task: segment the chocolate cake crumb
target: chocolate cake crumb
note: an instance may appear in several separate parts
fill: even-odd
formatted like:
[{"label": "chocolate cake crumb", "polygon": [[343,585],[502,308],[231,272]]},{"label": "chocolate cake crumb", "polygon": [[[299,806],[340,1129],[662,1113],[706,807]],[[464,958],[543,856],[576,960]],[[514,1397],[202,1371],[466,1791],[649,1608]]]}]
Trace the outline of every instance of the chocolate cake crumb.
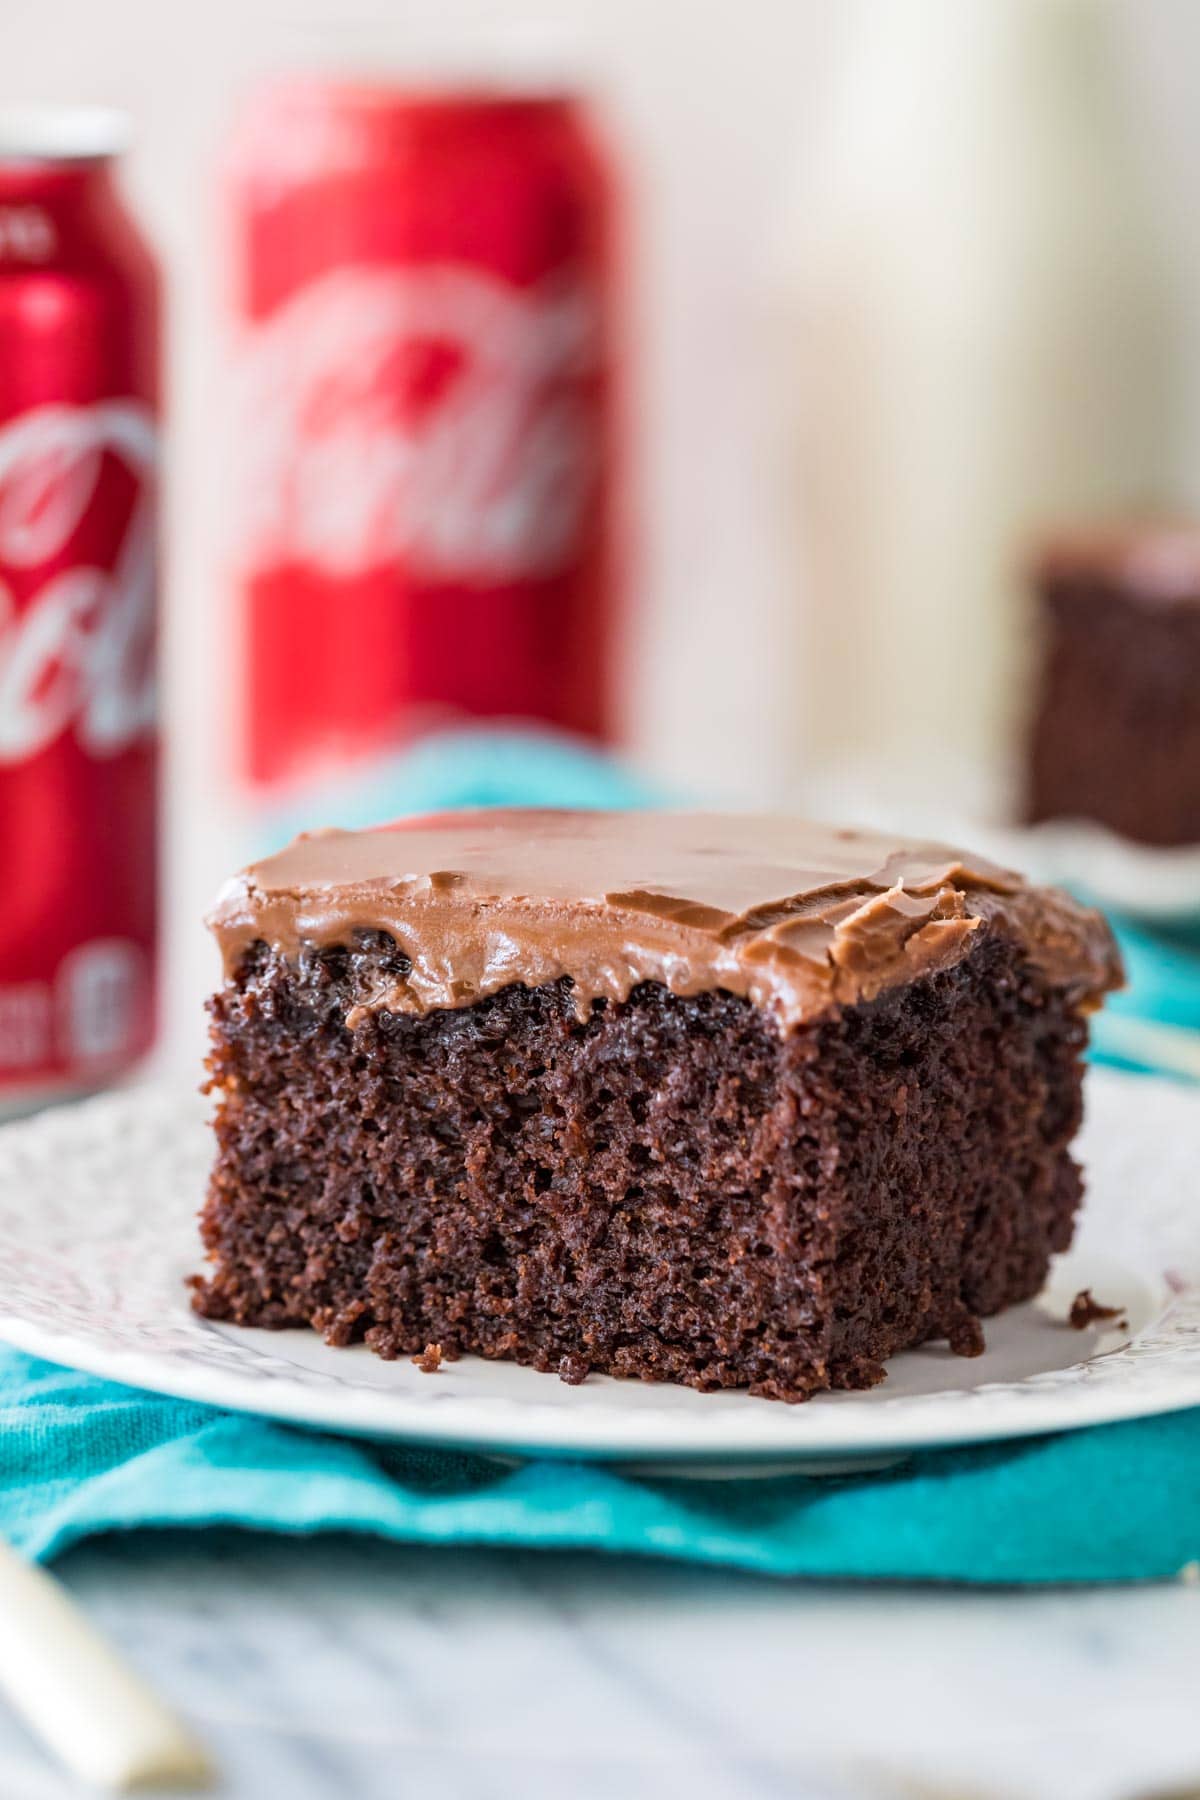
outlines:
[{"label": "chocolate cake crumb", "polygon": [[985,1352],[986,1346],[982,1323],[978,1316],[960,1305],[952,1313],[945,1323],[945,1337],[952,1354],[966,1358],[978,1357]]},{"label": "chocolate cake crumb", "polygon": [[428,1343],[420,1354],[413,1356],[411,1360],[423,1373],[430,1374],[436,1373],[440,1368],[444,1359],[443,1347],[437,1343]]},{"label": "chocolate cake crumb", "polygon": [[559,1378],[566,1384],[573,1386],[581,1385],[590,1373],[590,1365],[582,1355],[570,1352],[563,1355],[559,1362],[558,1369]]},{"label": "chocolate cake crumb", "polygon": [[1069,1310],[1068,1323],[1074,1330],[1081,1331],[1096,1323],[1119,1318],[1124,1327],[1124,1308],[1106,1306],[1096,1301],[1089,1287],[1076,1293]]}]

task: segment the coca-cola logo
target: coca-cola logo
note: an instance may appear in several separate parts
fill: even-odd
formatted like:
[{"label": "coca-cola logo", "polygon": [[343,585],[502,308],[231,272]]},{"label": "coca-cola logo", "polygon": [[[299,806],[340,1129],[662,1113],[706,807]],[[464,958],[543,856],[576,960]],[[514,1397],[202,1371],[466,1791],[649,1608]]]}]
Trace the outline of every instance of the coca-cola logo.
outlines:
[{"label": "coca-cola logo", "polygon": [[[154,503],[155,430],[147,410],[135,402],[113,401],[87,407],[49,405],[33,409],[0,428],[0,767],[34,756],[72,727],[90,756],[114,756],[153,725],[155,702],[151,647],[154,624]],[[134,482],[134,502],[123,501],[125,522],[99,564],[69,554],[103,500],[104,471],[109,458],[121,463]]]},{"label": "coca-cola logo", "polygon": [[304,287],[251,333],[244,362],[239,499],[244,511],[240,550],[253,568],[296,561],[339,576],[399,563],[418,578],[480,583],[555,573],[576,556],[598,465],[597,422],[589,382],[597,359],[597,321],[588,293],[578,282],[525,293],[465,266],[341,268]]}]

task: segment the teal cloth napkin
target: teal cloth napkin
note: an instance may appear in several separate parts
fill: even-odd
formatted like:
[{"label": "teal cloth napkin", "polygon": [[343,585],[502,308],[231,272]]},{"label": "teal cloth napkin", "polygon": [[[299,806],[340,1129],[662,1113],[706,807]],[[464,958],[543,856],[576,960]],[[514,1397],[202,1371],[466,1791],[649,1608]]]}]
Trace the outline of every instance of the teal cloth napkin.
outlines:
[{"label": "teal cloth napkin", "polygon": [[[512,1465],[484,1456],[371,1444],[306,1432],[126,1388],[0,1350],[0,1531],[30,1556],[48,1559],[90,1534],[150,1527],[232,1526],[296,1534],[344,1530],[415,1543],[572,1548],[658,1555],[779,1575],[999,1583],[1131,1581],[1170,1578],[1200,1567],[1200,1411],[1008,1444],[924,1454],[884,1471],[844,1478],[764,1477],[719,1481],[639,1477],[596,1465],[549,1461]],[[354,824],[418,809],[507,802],[637,806],[652,797],[635,778],[583,746],[526,733],[474,733],[433,741],[364,783],[329,790],[308,820]],[[1135,982],[1126,1004],[1175,1023],[1200,1025],[1200,949],[1131,932]]]},{"label": "teal cloth napkin", "polygon": [[301,1535],[343,1530],[407,1543],[574,1548],[657,1555],[778,1575],[998,1583],[1133,1581],[1174,1577],[1200,1559],[1200,1411],[995,1447],[924,1455],[889,1471],[847,1478],[783,1477],[720,1481],[634,1477],[597,1465],[542,1461],[514,1467],[484,1456],[383,1446],[323,1436],[134,1391],[8,1353],[0,1361],[0,1530],[29,1555],[48,1559],[88,1534],[145,1527],[235,1526]]}]

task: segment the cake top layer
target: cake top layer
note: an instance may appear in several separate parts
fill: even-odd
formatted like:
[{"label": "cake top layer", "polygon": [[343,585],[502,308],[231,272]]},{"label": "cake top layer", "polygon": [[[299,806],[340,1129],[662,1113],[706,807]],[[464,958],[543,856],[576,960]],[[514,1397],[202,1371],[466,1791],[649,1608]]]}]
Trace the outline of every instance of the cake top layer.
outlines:
[{"label": "cake top layer", "polygon": [[1036,578],[1043,587],[1085,583],[1100,585],[1143,605],[1200,605],[1200,526],[1179,520],[1147,519],[1114,521],[1061,532],[1044,545],[1035,563]]},{"label": "cake top layer", "polygon": [[1103,920],[1057,891],[1035,888],[1013,873],[941,845],[836,829],[779,816],[684,813],[600,813],[510,809],[423,817],[367,831],[309,833],[226,884],[209,919],[231,976],[248,945],[260,940],[291,956],[305,944],[351,943],[357,930],[390,932],[413,966],[401,982],[363,997],[350,1022],[370,1010],[417,1012],[465,1006],[514,982],[535,986],[570,976],[582,1017],[595,999],[621,1000],[639,981],[654,980],[683,995],[723,987],[773,1011],[783,1028],[960,960],[980,928],[998,928],[1014,936],[1051,983],[1090,1006],[1121,979],[1116,949]]}]

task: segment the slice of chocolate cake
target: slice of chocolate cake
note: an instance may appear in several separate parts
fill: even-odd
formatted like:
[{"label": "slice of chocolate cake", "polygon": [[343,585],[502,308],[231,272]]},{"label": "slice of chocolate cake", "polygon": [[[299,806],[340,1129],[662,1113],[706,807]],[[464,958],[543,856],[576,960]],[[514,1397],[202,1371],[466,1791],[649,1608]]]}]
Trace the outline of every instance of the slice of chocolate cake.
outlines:
[{"label": "slice of chocolate cake", "polygon": [[1085,819],[1149,846],[1200,844],[1200,527],[1126,524],[1061,536],[1047,546],[1034,569],[1041,614],[1042,666],[1030,744],[1027,810],[1031,821]]},{"label": "slice of chocolate cake", "polygon": [[477,1352],[581,1379],[588,1369],[799,1400],[822,1388],[874,1384],[892,1352],[939,1337],[967,1354],[981,1347],[979,1318],[1037,1293],[1052,1253],[1068,1246],[1081,1180],[1068,1148],[1078,1125],[1086,1015],[1120,976],[1105,924],[1063,896],[949,849],[761,817],[506,811],[421,819],[377,831],[307,836],[229,884],[212,915],[227,977],[211,1004],[217,1158],[202,1226],[213,1272],[197,1284],[196,1305],[209,1317],[265,1326],[312,1324],[337,1346],[362,1338],[382,1355]]}]

